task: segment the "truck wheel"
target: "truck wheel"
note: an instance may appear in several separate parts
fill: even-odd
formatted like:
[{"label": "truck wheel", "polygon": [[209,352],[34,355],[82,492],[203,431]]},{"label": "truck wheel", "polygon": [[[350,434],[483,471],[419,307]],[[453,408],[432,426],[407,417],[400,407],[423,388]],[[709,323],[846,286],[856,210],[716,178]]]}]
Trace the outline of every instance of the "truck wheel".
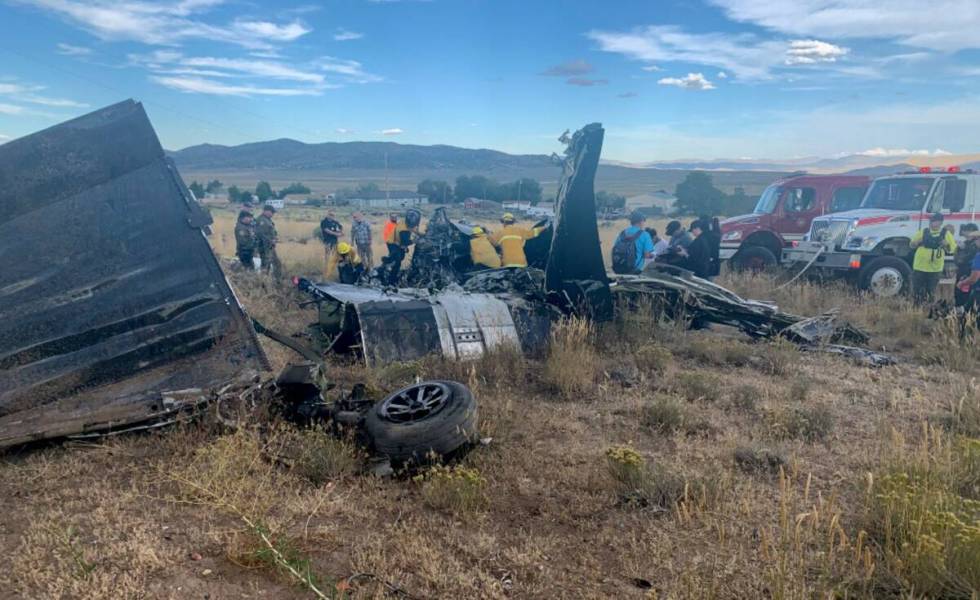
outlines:
[{"label": "truck wheel", "polygon": [[874,259],[861,269],[858,280],[860,289],[868,291],[879,297],[892,297],[909,291],[912,269],[904,259],[892,256],[881,256]]},{"label": "truck wheel", "polygon": [[460,383],[449,381],[427,381],[398,390],[372,407],[365,417],[365,428],[373,443],[375,450],[395,462],[421,462],[433,454],[440,456],[448,455],[465,445],[476,441],[478,436],[477,406],[470,390]]},{"label": "truck wheel", "polygon": [[763,246],[749,246],[738,251],[732,259],[732,267],[737,271],[743,271],[760,272],[775,267],[778,263],[778,259],[772,251]]}]

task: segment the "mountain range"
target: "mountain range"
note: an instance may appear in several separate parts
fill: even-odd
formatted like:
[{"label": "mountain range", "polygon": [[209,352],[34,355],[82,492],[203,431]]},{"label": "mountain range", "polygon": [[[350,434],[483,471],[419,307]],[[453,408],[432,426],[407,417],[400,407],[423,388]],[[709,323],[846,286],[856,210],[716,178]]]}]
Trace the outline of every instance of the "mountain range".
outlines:
[{"label": "mountain range", "polygon": [[190,170],[249,169],[301,170],[379,170],[387,168],[393,170],[423,170],[482,171],[535,169],[554,165],[546,155],[514,155],[487,149],[468,149],[445,145],[422,146],[387,142],[332,142],[309,144],[290,139],[279,139],[232,146],[205,144],[193,146],[169,153],[180,168]]},{"label": "mountain range", "polygon": [[[192,171],[215,170],[381,170],[468,171],[474,172],[517,171],[553,168],[551,157],[544,155],[516,155],[488,149],[471,149],[445,145],[424,146],[389,142],[330,142],[310,144],[290,139],[279,139],[232,146],[202,144],[169,153],[180,168]],[[604,165],[632,169],[794,172],[884,174],[926,166],[941,167],[956,165],[966,168],[980,168],[980,154],[964,155],[881,155],[864,153],[831,158],[811,157],[788,159],[689,159],[633,163],[604,160]]]}]

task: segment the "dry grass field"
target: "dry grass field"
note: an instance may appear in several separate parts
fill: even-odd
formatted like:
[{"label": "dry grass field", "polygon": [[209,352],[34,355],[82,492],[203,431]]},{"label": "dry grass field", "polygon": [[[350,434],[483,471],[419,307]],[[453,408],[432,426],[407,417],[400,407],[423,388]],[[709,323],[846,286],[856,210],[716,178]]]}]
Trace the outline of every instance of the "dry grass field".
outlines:
[{"label": "dry grass field", "polygon": [[[25,450],[0,456],[0,548],[8,559],[0,574],[0,598],[775,598],[976,598],[980,584],[980,390],[976,383],[980,353],[974,340],[961,346],[953,327],[898,299],[880,303],[842,288],[797,284],[778,290],[772,278],[757,277],[722,282],[751,297],[776,300],[788,310],[806,315],[837,306],[844,317],[872,332],[874,345],[902,357],[898,366],[872,370],[829,355],[801,352],[789,344],[751,341],[725,328],[690,333],[636,311],[599,327],[575,320],[558,326],[548,355],[528,358],[505,350],[471,364],[429,360],[372,370],[345,362],[330,363],[330,376],[343,389],[361,380],[375,396],[420,377],[457,379],[470,385],[479,401],[482,434],[493,439],[457,464],[383,481],[366,474],[357,449],[319,433],[262,424],[230,434],[205,420],[154,433]],[[313,316],[312,308],[298,308],[295,294],[260,275],[231,272],[232,281],[249,311],[276,328],[298,332]],[[308,237],[317,217],[280,222],[284,258],[290,269],[316,268],[319,246]],[[216,213],[215,248],[227,256],[228,218]],[[277,367],[296,357],[270,342],[265,345]],[[619,226],[602,229],[606,243]],[[293,461],[276,460],[291,448]]]}]

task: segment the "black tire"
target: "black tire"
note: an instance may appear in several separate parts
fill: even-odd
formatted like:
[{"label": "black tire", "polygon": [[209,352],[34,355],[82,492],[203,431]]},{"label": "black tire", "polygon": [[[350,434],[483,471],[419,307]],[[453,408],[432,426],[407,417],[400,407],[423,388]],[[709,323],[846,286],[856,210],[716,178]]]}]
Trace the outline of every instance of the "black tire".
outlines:
[{"label": "black tire", "polygon": [[[861,290],[869,291],[877,296],[890,297],[908,293],[911,288],[912,269],[907,261],[895,256],[879,256],[871,261],[860,270],[858,277],[858,285]],[[900,278],[899,282],[895,280],[889,288],[885,288],[878,282],[890,278]]]},{"label": "black tire", "polygon": [[[372,406],[365,417],[365,428],[372,441],[375,451],[395,462],[424,462],[431,454],[445,456],[478,439],[478,422],[477,405],[470,390],[458,382],[438,380],[424,382],[401,389]],[[423,386],[438,386],[445,396],[440,408],[417,417],[394,418],[393,403],[397,403],[408,392],[413,392]]]},{"label": "black tire", "polygon": [[763,246],[749,246],[740,249],[732,258],[732,268],[736,271],[743,271],[760,272],[773,268],[778,265],[779,259],[771,250]]}]

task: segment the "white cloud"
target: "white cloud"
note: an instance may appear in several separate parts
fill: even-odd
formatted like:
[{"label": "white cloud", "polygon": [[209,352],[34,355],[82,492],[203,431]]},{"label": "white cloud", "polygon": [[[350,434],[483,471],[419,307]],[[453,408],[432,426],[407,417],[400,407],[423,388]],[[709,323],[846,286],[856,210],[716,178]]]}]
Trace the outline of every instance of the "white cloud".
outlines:
[{"label": "white cloud", "polygon": [[381,134],[385,136],[394,136],[403,134],[404,130],[400,128],[391,128],[387,129],[381,130]]},{"label": "white cloud", "polygon": [[347,128],[337,128],[336,127],[335,132],[342,135],[349,135],[354,133],[354,130]]},{"label": "white cloud", "polygon": [[12,139],[11,136],[4,134],[0,133],[0,144],[4,143],[9,140]]},{"label": "white cloud", "polygon": [[663,70],[661,68],[655,65],[647,65],[640,68],[644,71],[651,72],[655,72]]},{"label": "white cloud", "polygon": [[626,32],[592,31],[587,34],[603,51],[621,54],[631,59],[649,63],[680,62],[706,65],[723,69],[743,79],[762,79],[770,77],[770,70],[781,63],[786,47],[786,42],[774,40],[762,40],[750,34],[688,33],[678,27],[657,25],[638,28]]},{"label": "white cloud", "polygon": [[[45,90],[44,86],[7,82],[0,82],[0,98],[4,98],[9,101],[14,101],[18,103],[62,108],[86,108],[87,104],[68,99],[51,97],[37,93]],[[10,107],[24,111],[22,106],[7,104],[8,110],[6,114],[13,114]]]},{"label": "white cloud", "polygon": [[787,65],[806,64],[812,64],[826,62],[835,62],[847,54],[849,49],[826,42],[813,39],[809,40],[794,40],[790,42],[790,46],[787,50],[785,62]]},{"label": "white cloud", "polygon": [[364,37],[364,33],[355,32],[340,28],[333,35],[333,39],[336,41],[348,41],[361,39]]},{"label": "white cloud", "polygon": [[4,103],[0,103],[0,114],[13,115],[19,115],[24,114],[25,108],[21,106],[10,104]]},{"label": "white cloud", "polygon": [[[689,33],[676,26],[655,25],[637,28],[627,31],[591,31],[586,35],[598,44],[600,50],[621,54],[629,59],[645,62],[644,70],[659,70],[658,65],[665,62],[689,63],[719,68],[726,74],[744,80],[759,80],[773,78],[774,71],[806,65],[823,64],[825,68],[846,56],[849,49],[816,39],[801,40],[767,39],[748,33]],[[842,67],[834,66],[837,73],[859,77],[867,77],[869,72],[846,72]]]},{"label": "white cloud", "polygon": [[[363,83],[380,81],[379,77],[366,73],[358,62],[331,58],[321,59],[308,63],[287,64],[281,61],[250,58],[233,58],[202,56],[186,56],[179,52],[168,50],[160,50],[147,54],[129,54],[130,64],[150,70],[153,75],[152,80],[171,88],[187,92],[240,96],[259,95],[293,96],[310,95],[320,95],[325,90],[339,87],[346,83]],[[295,82],[296,86],[269,85],[268,80]],[[240,83],[228,83],[225,79],[247,80]]]},{"label": "white cloud", "polygon": [[255,36],[264,40],[279,42],[288,42],[293,41],[312,31],[297,21],[282,25],[265,21],[252,21],[240,20],[234,22],[232,25],[233,30],[242,34]]},{"label": "white cloud", "polygon": [[980,48],[980,36],[975,35],[980,26],[980,4],[975,0],[935,0],[925,3],[920,0],[890,0],[883,2],[876,0],[709,0],[721,8],[731,19],[764,27],[784,34],[836,38],[872,38],[894,40],[905,45],[949,52],[969,48]]},{"label": "white cloud", "polygon": [[716,77],[719,79],[727,79],[728,77],[727,73],[723,71],[721,71],[717,73]]},{"label": "white cloud", "polygon": [[675,78],[669,77],[658,80],[658,84],[662,85],[673,86],[693,90],[708,90],[715,89],[714,84],[706,79],[702,73],[689,73],[685,78]]},{"label": "white cloud", "polygon": [[874,157],[891,157],[914,156],[940,156],[949,155],[953,153],[938,148],[932,151],[926,149],[914,150],[903,148],[887,148],[877,147],[855,153],[856,155]]},{"label": "white cloud", "polygon": [[278,62],[263,60],[233,59],[210,57],[187,57],[180,60],[180,64],[194,68],[198,67],[237,72],[249,76],[322,84],[325,78],[322,74],[303,70]]},{"label": "white cloud", "polygon": [[224,3],[223,0],[185,0],[177,3],[146,0],[117,1],[113,0],[20,0],[23,2],[51,12],[104,40],[134,41],[152,45],[178,45],[185,40],[198,39],[227,43],[255,49],[271,48],[274,43],[290,42],[312,31],[299,21],[281,24],[264,21],[241,19],[229,23],[215,24],[203,21],[199,17],[211,8]]},{"label": "white cloud", "polygon": [[324,72],[331,73],[343,76],[356,83],[369,83],[382,81],[381,77],[365,72],[361,63],[357,61],[341,59],[329,56],[324,56],[314,62],[314,66]]},{"label": "white cloud", "polygon": [[65,43],[57,43],[57,53],[68,56],[87,56],[92,54],[92,49],[87,47],[78,46]]},{"label": "white cloud", "polygon": [[322,90],[318,88],[272,88],[249,85],[230,85],[220,82],[197,77],[152,76],[152,80],[162,85],[182,92],[226,96],[292,96],[319,95]]}]

